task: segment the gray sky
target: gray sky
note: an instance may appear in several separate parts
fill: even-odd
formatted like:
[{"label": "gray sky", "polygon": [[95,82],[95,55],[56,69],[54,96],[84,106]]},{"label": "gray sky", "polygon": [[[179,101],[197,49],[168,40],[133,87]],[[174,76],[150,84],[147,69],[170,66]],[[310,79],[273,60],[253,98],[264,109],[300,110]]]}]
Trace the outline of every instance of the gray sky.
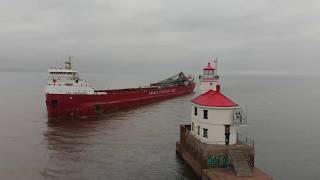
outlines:
[{"label": "gray sky", "polygon": [[122,69],[133,72],[144,71],[168,73],[180,70],[198,72],[201,67],[206,64],[209,58],[215,56],[219,57],[220,67],[226,71],[243,71],[310,72],[317,72],[319,67],[320,23],[320,1],[304,0],[239,0],[233,1],[209,0],[68,0],[0,0],[0,69],[18,69],[46,71],[51,65],[60,64],[69,55],[75,56],[78,68],[88,71],[115,71]]}]

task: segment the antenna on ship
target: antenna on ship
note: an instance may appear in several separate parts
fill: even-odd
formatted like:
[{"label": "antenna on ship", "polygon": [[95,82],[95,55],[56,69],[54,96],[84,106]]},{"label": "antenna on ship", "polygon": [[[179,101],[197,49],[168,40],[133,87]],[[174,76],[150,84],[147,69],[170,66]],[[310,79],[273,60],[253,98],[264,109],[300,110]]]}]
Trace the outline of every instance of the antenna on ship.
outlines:
[{"label": "antenna on ship", "polygon": [[69,56],[68,59],[68,61],[65,61],[65,69],[70,69],[68,70],[72,69],[71,61],[73,57],[74,56]]}]

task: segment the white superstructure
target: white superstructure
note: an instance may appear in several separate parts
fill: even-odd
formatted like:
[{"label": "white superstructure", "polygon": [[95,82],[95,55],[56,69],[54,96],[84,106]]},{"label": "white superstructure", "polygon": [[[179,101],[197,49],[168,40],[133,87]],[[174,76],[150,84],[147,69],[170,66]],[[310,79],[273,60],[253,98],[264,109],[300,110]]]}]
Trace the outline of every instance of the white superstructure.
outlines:
[{"label": "white superstructure", "polygon": [[48,94],[94,94],[94,90],[92,87],[92,85],[86,82],[79,76],[78,71],[72,70],[71,57],[69,57],[68,61],[65,62],[65,67],[64,69],[60,68],[52,68],[48,70],[48,84],[47,84],[45,92]]},{"label": "white superstructure", "polygon": [[205,93],[206,92],[211,89],[214,90],[215,90],[217,84],[219,84],[219,77],[217,73],[217,59],[214,59],[214,66],[213,68],[210,62],[209,62],[207,66],[203,69],[203,74],[199,76],[200,86],[201,94]]}]

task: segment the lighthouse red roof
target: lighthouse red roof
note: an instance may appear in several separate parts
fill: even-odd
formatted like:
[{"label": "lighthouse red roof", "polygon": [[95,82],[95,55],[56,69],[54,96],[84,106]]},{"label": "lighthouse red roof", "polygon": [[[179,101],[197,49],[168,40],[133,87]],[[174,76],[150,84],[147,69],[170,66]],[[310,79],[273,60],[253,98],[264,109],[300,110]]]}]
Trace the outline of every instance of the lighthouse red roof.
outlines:
[{"label": "lighthouse red roof", "polygon": [[207,91],[207,92],[195,98],[190,102],[192,102],[196,104],[204,106],[221,107],[234,107],[239,105],[237,104],[225,96],[220,92],[220,87],[221,86],[217,85],[217,91],[211,90]]},{"label": "lighthouse red roof", "polygon": [[205,70],[213,70],[215,68],[212,67],[210,61],[208,64],[204,69]]}]

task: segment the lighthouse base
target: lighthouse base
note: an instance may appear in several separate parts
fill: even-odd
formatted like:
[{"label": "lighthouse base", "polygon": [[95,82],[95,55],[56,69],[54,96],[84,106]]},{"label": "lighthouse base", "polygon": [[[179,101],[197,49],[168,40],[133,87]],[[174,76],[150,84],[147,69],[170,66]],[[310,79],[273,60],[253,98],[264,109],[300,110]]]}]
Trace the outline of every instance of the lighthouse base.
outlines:
[{"label": "lighthouse base", "polygon": [[176,154],[180,157],[193,169],[196,174],[204,180],[219,179],[246,179],[250,180],[257,179],[269,180],[273,178],[264,173],[260,170],[254,167],[254,147],[249,145],[245,144],[238,143],[234,145],[221,145],[205,144],[201,142],[190,134],[190,125],[180,125],[180,140],[176,144]]},{"label": "lighthouse base", "polygon": [[254,167],[252,170],[253,175],[250,177],[240,177],[235,175],[232,168],[222,168],[208,169],[204,169],[202,172],[202,180],[272,180],[272,178],[273,177],[269,176],[259,169]]}]

